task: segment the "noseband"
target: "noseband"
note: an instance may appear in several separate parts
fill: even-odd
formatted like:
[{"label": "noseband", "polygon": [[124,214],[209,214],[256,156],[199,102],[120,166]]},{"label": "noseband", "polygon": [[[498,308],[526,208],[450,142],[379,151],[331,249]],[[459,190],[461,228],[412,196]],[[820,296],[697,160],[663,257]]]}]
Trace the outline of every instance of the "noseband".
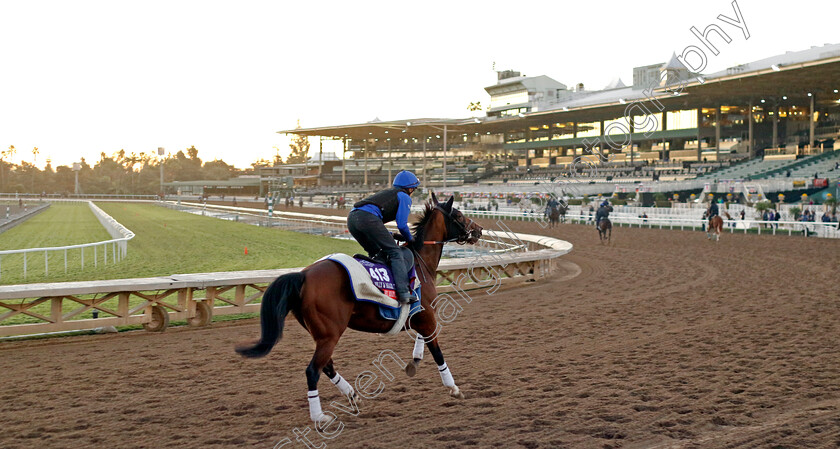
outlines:
[{"label": "noseband", "polygon": [[474,222],[464,216],[464,218],[470,221],[465,225],[451,216],[451,210],[449,213],[438,204],[435,208],[441,212],[448,221],[456,225],[460,233],[457,237],[448,239],[444,241],[424,241],[424,244],[443,244],[453,242],[455,242],[461,245],[466,244],[471,235],[471,231],[466,228]]}]

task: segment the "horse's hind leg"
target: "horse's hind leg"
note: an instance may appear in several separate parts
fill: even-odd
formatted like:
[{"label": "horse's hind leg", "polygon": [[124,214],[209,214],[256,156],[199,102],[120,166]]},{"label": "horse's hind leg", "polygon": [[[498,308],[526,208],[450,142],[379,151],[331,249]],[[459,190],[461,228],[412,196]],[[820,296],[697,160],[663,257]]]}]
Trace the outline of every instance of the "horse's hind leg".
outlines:
[{"label": "horse's hind leg", "polygon": [[331,358],[321,371],[327,375],[330,380],[338,389],[342,394],[351,398],[356,399],[357,396],[355,391],[348,381],[346,380],[334,369],[333,361]]},{"label": "horse's hind leg", "polygon": [[315,422],[327,421],[331,418],[323,414],[317,385],[320,377],[320,373],[326,366],[330,362],[333,351],[337,343],[337,338],[324,338],[316,340],[315,352],[306,370],[307,383],[308,387],[308,397],[310,414],[310,418]]}]

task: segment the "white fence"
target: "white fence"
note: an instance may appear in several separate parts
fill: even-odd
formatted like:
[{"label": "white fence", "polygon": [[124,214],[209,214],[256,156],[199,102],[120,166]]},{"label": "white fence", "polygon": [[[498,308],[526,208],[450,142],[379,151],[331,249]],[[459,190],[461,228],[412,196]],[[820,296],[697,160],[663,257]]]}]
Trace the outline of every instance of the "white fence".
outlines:
[{"label": "white fence", "polygon": [[34,259],[36,254],[44,253],[44,274],[48,275],[50,270],[49,261],[49,253],[63,253],[64,265],[64,272],[68,271],[68,251],[80,250],[81,269],[85,268],[85,248],[92,248],[92,260],[94,267],[98,266],[100,254],[105,265],[109,262],[109,252],[111,253],[110,260],[115,263],[123,259],[127,254],[128,247],[127,242],[133,238],[134,234],[90,201],[87,201],[89,206],[94,214],[113,239],[92,243],[54,247],[32,248],[0,251],[0,281],[2,281],[2,263],[3,257],[22,253],[23,261],[23,274],[25,279],[28,272],[29,259]]},{"label": "white fence", "polygon": [[159,200],[159,196],[157,195],[112,194],[47,194],[43,195],[35,193],[0,193],[0,200],[16,200],[20,199],[29,200],[47,200],[51,201],[62,200],[112,200],[116,199],[127,200]]},{"label": "white fence", "polygon": [[[270,217],[268,211],[250,208],[182,202],[165,201],[159,204],[165,207],[173,209],[227,220],[247,223],[262,226],[281,228],[289,231],[343,238],[350,238],[346,223],[347,218],[343,216],[322,215],[283,211],[274,211]],[[449,245],[444,248],[444,257],[450,257],[461,258],[470,257],[478,251],[472,246]],[[495,254],[528,250],[527,245],[523,246],[521,242],[515,243],[506,243],[497,239],[493,241]],[[392,223],[385,226],[396,232],[396,226]],[[422,207],[412,209],[416,212],[422,211]]]},{"label": "white fence", "polygon": [[[0,286],[0,313],[0,337],[88,329],[99,327],[141,324],[148,330],[163,331],[171,320],[186,320],[190,326],[207,326],[214,316],[259,312],[262,305],[258,302],[269,283],[280,275],[301,270],[301,268],[286,269],[212,273],[178,274],[149,278]],[[486,247],[491,248],[521,247],[524,251],[504,251],[464,258],[441,260],[435,281],[438,293],[461,292],[477,289],[493,291],[501,286],[545,279],[560,267],[558,258],[574,249],[571,243],[545,236],[487,231]],[[345,218],[316,216],[309,215],[311,221],[326,221],[339,226]],[[33,321],[25,324],[5,324],[20,314]],[[104,318],[88,318],[92,312],[102,313]],[[307,219],[303,214],[295,214],[297,219]],[[46,313],[42,304],[51,306]]]},{"label": "white fence", "polygon": [[[724,220],[724,231],[735,232],[765,234],[798,235],[827,238],[840,238],[840,230],[836,222],[829,223],[815,222],[787,221],[742,220],[733,218]],[[697,210],[692,214],[687,213],[672,215],[649,215],[645,218],[622,211],[611,213],[609,218],[615,227],[641,227],[665,229],[700,229],[706,226],[707,220],[696,217]],[[483,211],[471,211],[467,210],[461,212],[473,217],[495,219],[506,219],[520,221],[540,221],[548,224],[542,213],[534,213],[512,214],[503,212]],[[580,213],[579,208],[577,212],[573,210],[565,216],[566,221],[594,224],[595,214]],[[637,208],[647,210],[656,208]]]}]

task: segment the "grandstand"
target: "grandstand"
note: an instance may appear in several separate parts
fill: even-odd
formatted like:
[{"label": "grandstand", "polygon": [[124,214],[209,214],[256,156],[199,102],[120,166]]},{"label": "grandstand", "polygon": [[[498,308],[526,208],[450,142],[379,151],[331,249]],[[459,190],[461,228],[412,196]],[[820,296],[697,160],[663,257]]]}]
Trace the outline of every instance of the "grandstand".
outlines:
[{"label": "grandstand", "polygon": [[840,177],[840,168],[837,168],[840,163],[840,151],[833,151],[797,160],[792,163],[778,169],[765,173],[764,177],[769,178],[820,178],[827,177],[836,178]]},{"label": "grandstand", "polygon": [[782,160],[767,160],[760,158],[755,158],[735,165],[705,174],[699,177],[706,179],[758,179],[761,175],[789,165],[792,161]]},{"label": "grandstand", "polygon": [[586,90],[582,83],[570,88],[545,76],[525,77],[514,71],[500,71],[497,84],[485,88],[491,99],[487,116],[458,119],[419,118],[286,130],[278,132],[341,141],[345,154],[353,155],[318,176],[319,185],[343,184],[372,187],[385,184],[398,169],[415,170],[426,187],[443,188],[476,184],[512,187],[586,175],[582,183],[628,185],[635,183],[676,182],[682,190],[696,189],[713,180],[772,180],[783,177],[805,178],[837,176],[835,144],[840,135],[840,44],[824,45],[797,52],[789,52],[696,78],[673,55],[667,63],[635,67],[632,85],[618,81],[600,90]]}]

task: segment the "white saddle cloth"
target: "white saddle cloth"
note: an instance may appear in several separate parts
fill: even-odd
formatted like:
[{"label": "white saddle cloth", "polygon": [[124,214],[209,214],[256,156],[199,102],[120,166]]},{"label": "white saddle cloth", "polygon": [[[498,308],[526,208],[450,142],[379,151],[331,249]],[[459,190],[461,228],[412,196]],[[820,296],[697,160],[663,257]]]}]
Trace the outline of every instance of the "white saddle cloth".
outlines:
[{"label": "white saddle cloth", "polygon": [[357,300],[360,300],[379,303],[389,307],[398,307],[400,304],[394,299],[389,297],[378,288],[374,284],[367,269],[359,262],[351,256],[340,253],[336,253],[325,256],[320,260],[331,260],[342,265],[350,277],[352,288]]},{"label": "white saddle cloth", "polygon": [[[352,288],[357,300],[373,302],[390,307],[400,307],[400,314],[398,318],[387,335],[395,335],[403,328],[409,315],[410,308],[408,304],[402,304],[386,295],[378,288],[374,284],[367,269],[362,264],[352,257],[348,255],[340,253],[335,253],[318,260],[330,260],[340,264],[345,270],[350,278]],[[415,287],[419,287],[419,279],[415,279]]]}]

